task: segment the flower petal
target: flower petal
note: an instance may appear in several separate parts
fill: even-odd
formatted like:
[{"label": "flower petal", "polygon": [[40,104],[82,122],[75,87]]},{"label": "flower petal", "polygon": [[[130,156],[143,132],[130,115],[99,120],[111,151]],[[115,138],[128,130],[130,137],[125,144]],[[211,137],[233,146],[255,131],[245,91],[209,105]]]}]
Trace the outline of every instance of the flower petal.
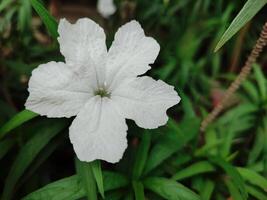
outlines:
[{"label": "flower petal", "polygon": [[88,18],[80,18],[75,24],[71,24],[65,19],[60,20],[58,29],[59,35],[58,39],[60,46],[60,51],[65,57],[67,64],[76,66],[85,65],[95,65],[100,63],[105,58],[107,54],[107,50],[105,42],[106,38],[104,31],[100,26],[93,21]]},{"label": "flower petal", "polygon": [[100,98],[99,96],[95,96],[86,104],[84,109],[80,112],[74,120],[70,128],[70,139],[74,147],[74,149],[78,157],[82,161],[87,161],[89,162],[98,159],[104,160],[113,163],[118,162],[122,157],[125,150],[127,146],[127,141],[126,137],[127,131],[127,126],[125,120],[117,110],[110,98]]},{"label": "flower petal", "polygon": [[129,80],[114,90],[111,97],[117,104],[121,109],[121,111],[126,118],[134,120],[138,126],[149,129],[156,128],[163,125],[167,123],[168,117],[166,113],[167,109],[180,102],[180,98],[175,90],[173,86],[171,86],[160,80],[156,81],[149,77],[145,76],[144,77],[140,77]]},{"label": "flower petal", "polygon": [[107,84],[110,85],[110,88],[114,88],[121,81],[126,78],[131,77],[135,77],[144,73],[151,68],[150,67],[149,64],[153,64],[159,52],[160,48],[159,44],[154,39],[150,37],[146,37],[143,30],[141,26],[138,22],[134,20],[122,26],[117,32],[113,43],[108,52],[107,65],[107,75],[108,79]]},{"label": "flower petal", "polygon": [[72,71],[70,67],[65,64],[61,62],[49,62],[49,63],[40,65],[39,67],[33,70],[32,75],[29,82],[29,86],[28,90],[30,94],[27,100],[25,105],[27,109],[37,113],[41,115],[45,115],[49,117],[70,117],[76,115],[85,104],[87,100],[93,96],[93,91],[90,85],[92,85],[90,77],[85,76],[86,73],[74,71]]},{"label": "flower petal", "polygon": [[114,4],[113,0],[98,0],[97,4],[97,8],[99,12],[103,17],[107,18],[111,15],[115,13],[116,9],[115,5]]}]

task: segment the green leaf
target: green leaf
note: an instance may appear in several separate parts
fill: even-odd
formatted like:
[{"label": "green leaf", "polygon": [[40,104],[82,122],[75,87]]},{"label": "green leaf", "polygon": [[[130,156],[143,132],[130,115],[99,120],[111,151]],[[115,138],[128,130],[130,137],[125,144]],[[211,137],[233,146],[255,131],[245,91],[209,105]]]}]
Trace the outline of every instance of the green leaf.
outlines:
[{"label": "green leaf", "polygon": [[259,158],[264,149],[265,143],[265,130],[261,129],[263,128],[258,128],[256,132],[256,137],[254,141],[254,143],[250,150],[248,158],[248,165],[250,165],[256,162]]},{"label": "green leaf", "polygon": [[0,12],[9,6],[13,1],[11,0],[2,0],[0,4]]},{"label": "green leaf", "polygon": [[232,198],[232,199],[237,200],[243,200],[242,195],[241,195],[239,190],[237,186],[230,181],[231,180],[226,179],[225,182],[226,185],[229,191]]},{"label": "green leaf", "polygon": [[55,19],[46,9],[39,1],[40,0],[30,0],[33,7],[38,14],[41,18],[47,29],[50,35],[56,40],[58,36],[58,31],[57,33],[58,25],[58,24]]},{"label": "green leaf", "polygon": [[206,180],[202,190],[201,191],[200,195],[202,200],[210,200],[215,187],[214,181],[213,183],[211,180]]},{"label": "green leaf", "polygon": [[255,185],[259,187],[265,191],[267,191],[267,179],[262,176],[254,171],[250,169],[245,168],[237,167],[238,172],[240,173],[243,178],[244,179],[251,183],[251,184]]},{"label": "green leaf", "polygon": [[21,125],[26,122],[32,119],[37,116],[39,115],[28,110],[23,110],[10,119],[7,123],[0,128],[0,139],[4,137],[7,133]]},{"label": "green leaf", "polygon": [[151,134],[148,132],[144,132],[142,135],[142,139],[137,151],[134,165],[133,172],[133,178],[134,180],[138,180],[141,176],[143,172],[145,166],[146,160],[147,162],[148,153],[150,146],[151,138]]},{"label": "green leaf", "polygon": [[259,95],[256,85],[255,86],[254,82],[247,80],[245,80],[242,84],[242,88],[243,88],[247,96],[249,96],[253,103],[254,102],[258,102],[260,99],[259,100]]},{"label": "green leaf", "polygon": [[261,96],[264,101],[266,98],[267,89],[266,88],[266,80],[262,71],[259,65],[255,64],[254,63],[253,68],[254,72],[257,83],[260,93]]},{"label": "green leaf", "polygon": [[247,184],[246,189],[250,195],[254,197],[259,200],[267,200],[267,196],[265,191],[265,193],[263,193],[260,191],[259,191],[255,188],[251,186],[248,186]]},{"label": "green leaf", "polygon": [[183,109],[185,116],[185,118],[192,118],[196,116],[194,109],[194,108],[191,101],[189,97],[182,92],[180,92],[181,99],[183,99],[182,104]]},{"label": "green leaf", "polygon": [[247,190],[246,192],[245,185],[244,180],[243,180],[241,175],[239,173],[236,168],[229,163],[227,162],[223,159],[218,156],[212,156],[208,157],[211,162],[217,165],[223,169],[232,179],[233,184],[237,187],[242,196],[243,199],[247,199],[248,197]]},{"label": "green leaf", "polygon": [[144,180],[144,187],[154,192],[164,198],[170,200],[179,200],[177,199],[186,200],[200,200],[200,197],[192,191],[187,188],[181,184],[176,182],[176,181],[158,177],[152,177]]},{"label": "green leaf", "polygon": [[195,153],[197,156],[201,156],[201,155],[205,156],[206,155],[216,155],[218,152],[219,148],[222,143],[223,142],[221,138],[218,137],[218,134],[216,130],[211,128],[209,130],[208,128],[206,132],[205,133],[205,142],[206,144],[201,149],[197,149]]},{"label": "green leaf", "polygon": [[144,187],[142,183],[138,181],[133,181],[133,187],[135,195],[135,200],[145,200],[144,189]]},{"label": "green leaf", "polygon": [[76,158],[76,169],[77,173],[79,176],[82,182],[82,184],[86,193],[88,200],[97,200],[97,191],[95,178],[92,171],[92,163],[88,162],[83,162]]},{"label": "green leaf", "polygon": [[29,167],[26,172],[20,180],[16,188],[19,188],[26,183],[27,183],[28,179],[35,175],[35,173],[38,169],[49,157],[58,147],[64,140],[62,140],[62,137],[58,137],[49,142],[49,143],[38,155],[34,161],[33,161]]},{"label": "green leaf", "polygon": [[[4,123],[3,119],[6,119],[7,116],[7,119],[10,118],[16,114],[16,112],[15,108],[14,108],[6,102],[0,99],[0,105],[1,113],[0,122],[1,124]],[[5,64],[5,62],[2,63]]]},{"label": "green leaf", "polygon": [[61,131],[66,125],[65,121],[63,120],[48,120],[45,122],[49,122],[50,123],[45,123],[41,126],[39,127],[39,131],[22,147],[20,151],[12,165],[6,180],[3,192],[2,200],[10,200],[14,191],[15,186],[18,180],[29,166],[36,157],[38,154],[53,137]]},{"label": "green leaf", "polygon": [[202,161],[195,163],[191,165],[190,166],[185,168],[173,175],[172,179],[176,180],[180,180],[196,175],[203,173],[215,171],[215,167],[207,161]]},{"label": "green leaf", "polygon": [[85,196],[85,192],[82,186],[81,181],[78,177],[79,176],[73,175],[75,176],[68,177],[49,184],[42,188],[30,194],[23,198],[23,200],[48,200],[46,199],[53,200],[76,200],[81,198]]},{"label": "green leaf", "polygon": [[127,186],[129,183],[129,181],[126,176],[123,175],[119,173],[115,172],[104,171],[103,173],[104,185],[104,191],[114,190],[115,189]]},{"label": "green leaf", "polygon": [[128,192],[123,199],[124,200],[134,200],[134,194],[132,192]]},{"label": "green leaf", "polygon": [[[49,184],[40,189],[35,191],[23,198],[23,200],[48,200],[46,199],[53,200],[74,200],[79,199],[86,196],[86,193],[83,187],[81,180],[78,175],[75,175],[70,177],[59,180]],[[129,183],[128,179],[123,175],[118,173],[105,171],[103,172],[104,184],[104,189],[107,193],[107,191],[116,189],[127,186]]]},{"label": "green leaf", "polygon": [[124,194],[124,193],[119,190],[115,190],[117,191],[113,191],[107,194],[106,197],[107,200],[122,200],[122,198]]},{"label": "green leaf", "polygon": [[258,111],[258,105],[257,105],[250,103],[244,103],[239,105],[234,108],[233,108],[227,112],[221,117],[220,118],[217,123],[223,126],[225,126],[226,123],[233,123],[233,120],[231,119],[243,119],[241,118],[247,115],[250,115]]},{"label": "green leaf", "polygon": [[21,5],[20,6],[18,13],[18,29],[22,31],[25,31],[28,27],[29,29],[30,25],[32,13],[31,7],[30,0],[20,0]]},{"label": "green leaf", "polygon": [[101,162],[98,160],[95,161],[91,163],[93,164],[91,165],[93,174],[97,184],[98,189],[103,199],[105,198],[104,191],[103,177],[102,175]]},{"label": "green leaf", "polygon": [[8,151],[12,148],[15,143],[15,141],[13,139],[9,138],[7,139],[6,139],[2,141],[0,141],[0,160],[5,156]]},{"label": "green leaf", "polygon": [[163,134],[163,136],[159,138],[157,143],[155,144],[151,150],[150,155],[148,158],[145,169],[145,174],[155,168],[168,158],[174,153],[180,149],[188,142],[195,137],[199,130],[200,120],[197,118],[190,118],[192,119],[187,119],[181,122],[180,122],[179,126],[173,121],[169,120],[168,127],[169,125],[170,131],[168,132]]},{"label": "green leaf", "polygon": [[215,52],[219,50],[232,36],[236,33],[249,21],[254,17],[257,13],[267,2],[267,0],[248,0],[244,6],[232,22],[229,27],[223,35],[215,48]]}]

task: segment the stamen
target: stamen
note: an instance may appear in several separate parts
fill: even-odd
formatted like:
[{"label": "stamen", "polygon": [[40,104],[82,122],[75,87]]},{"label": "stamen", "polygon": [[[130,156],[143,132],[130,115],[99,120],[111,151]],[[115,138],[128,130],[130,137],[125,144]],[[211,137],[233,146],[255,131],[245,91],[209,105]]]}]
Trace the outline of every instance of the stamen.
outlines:
[{"label": "stamen", "polygon": [[105,88],[100,87],[99,89],[94,92],[95,96],[99,95],[101,98],[106,97],[110,98],[111,95],[110,94]]}]

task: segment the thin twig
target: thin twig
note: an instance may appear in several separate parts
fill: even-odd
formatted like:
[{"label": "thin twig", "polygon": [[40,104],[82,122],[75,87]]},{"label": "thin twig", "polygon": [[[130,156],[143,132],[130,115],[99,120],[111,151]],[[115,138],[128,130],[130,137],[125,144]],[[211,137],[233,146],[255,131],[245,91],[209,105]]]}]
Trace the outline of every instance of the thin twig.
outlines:
[{"label": "thin twig", "polygon": [[240,86],[241,84],[246,78],[249,74],[251,70],[253,64],[256,60],[262,51],[262,50],[267,43],[267,21],[263,27],[263,28],[259,38],[256,43],[247,60],[241,71],[234,81],[232,82],[230,86],[227,90],[224,96],[218,105],[210,112],[206,118],[202,121],[200,131],[204,132],[207,127],[219,114],[224,108],[224,107],[226,103]]}]

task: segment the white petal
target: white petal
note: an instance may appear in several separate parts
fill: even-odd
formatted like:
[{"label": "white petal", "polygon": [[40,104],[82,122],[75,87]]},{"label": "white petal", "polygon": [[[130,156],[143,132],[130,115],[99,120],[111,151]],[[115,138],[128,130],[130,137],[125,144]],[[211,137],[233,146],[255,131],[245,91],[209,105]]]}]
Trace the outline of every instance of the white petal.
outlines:
[{"label": "white petal", "polygon": [[149,64],[153,64],[159,52],[160,48],[159,44],[154,39],[150,37],[146,37],[142,28],[137,21],[132,21],[120,27],[117,32],[113,43],[108,53],[107,66],[107,77],[109,78],[107,82],[110,88],[114,88],[119,82],[128,77],[134,77],[142,74],[149,70],[150,68]]},{"label": "white petal", "polygon": [[168,117],[166,113],[167,109],[180,102],[180,98],[175,90],[173,86],[171,86],[160,80],[156,81],[149,77],[139,77],[128,81],[123,84],[115,90],[112,94],[112,100],[116,102],[119,107],[120,105],[121,111],[126,118],[133,119],[138,126],[149,129],[158,127],[163,125],[167,123]]},{"label": "white petal", "polygon": [[114,14],[116,10],[116,8],[114,4],[113,0],[98,0],[97,4],[97,8],[99,12],[103,17],[108,18],[109,16]]},{"label": "white petal", "polygon": [[27,100],[25,105],[27,109],[35,112],[41,115],[45,115],[49,117],[70,117],[76,115],[85,104],[87,100],[93,96],[93,92],[90,86],[92,84],[90,78],[84,76],[85,73],[80,72],[80,73],[72,71],[70,67],[63,63],[49,62],[49,63],[40,65],[39,67],[33,70],[32,75],[29,81],[29,86],[28,90],[30,94]]},{"label": "white petal", "polygon": [[82,161],[86,161],[89,162],[98,159],[104,160],[113,163],[118,162],[122,157],[125,150],[127,146],[127,141],[126,137],[127,131],[127,126],[125,120],[117,110],[112,101],[108,98],[100,98],[99,96],[95,96],[87,103],[85,107],[77,116],[74,120],[70,128],[70,139],[73,145],[78,158]]},{"label": "white petal", "polygon": [[65,57],[67,64],[75,66],[86,65],[90,65],[88,66],[99,64],[102,60],[106,58],[107,50],[105,42],[106,38],[104,31],[100,26],[93,21],[88,18],[80,18],[75,24],[71,24],[65,19],[61,19],[59,23],[58,32],[59,32],[59,36],[58,40],[60,45],[60,51]]}]

